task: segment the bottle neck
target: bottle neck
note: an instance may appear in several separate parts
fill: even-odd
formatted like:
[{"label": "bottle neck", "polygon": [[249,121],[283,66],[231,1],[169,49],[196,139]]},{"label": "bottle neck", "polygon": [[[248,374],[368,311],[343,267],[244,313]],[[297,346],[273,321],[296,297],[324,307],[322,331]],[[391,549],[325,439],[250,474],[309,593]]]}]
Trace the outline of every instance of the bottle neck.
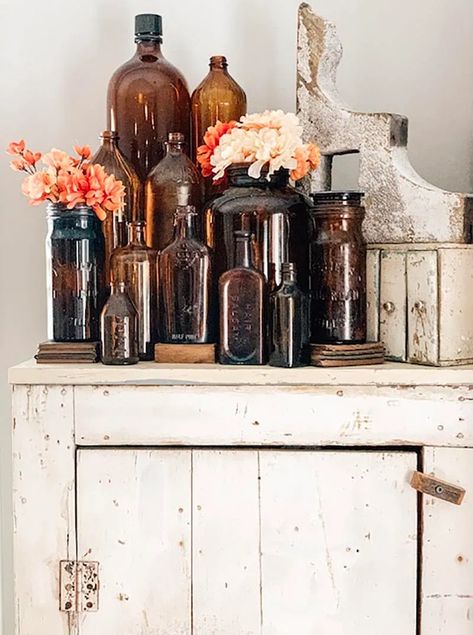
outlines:
[{"label": "bottle neck", "polygon": [[295,269],[293,268],[289,269],[285,269],[283,266],[282,273],[282,284],[288,283],[293,284],[297,283],[297,274]]},{"label": "bottle neck", "polygon": [[242,237],[236,239],[235,246],[235,266],[237,267],[252,268],[251,241],[251,237],[245,238],[240,238]]},{"label": "bottle neck", "polygon": [[178,212],[176,216],[175,225],[175,238],[186,238],[188,239],[195,238],[196,234],[196,214],[193,210],[192,212]]},{"label": "bottle neck", "polygon": [[210,72],[218,72],[226,74],[228,74],[228,65],[226,61],[222,59],[218,58],[214,59],[212,59],[209,66],[210,68]]},{"label": "bottle neck", "polygon": [[145,227],[143,223],[138,223],[132,222],[128,224],[128,243],[142,246],[146,246],[145,235]]},{"label": "bottle neck", "polygon": [[109,137],[102,137],[101,140],[101,147],[108,151],[109,152],[115,152],[117,149],[117,139]]},{"label": "bottle neck", "polygon": [[111,283],[110,287],[111,289],[111,295],[116,295],[125,294],[126,292],[126,284],[123,282],[119,282],[115,283]]},{"label": "bottle neck", "polygon": [[149,39],[151,40],[136,38],[135,41],[137,45],[136,52],[136,56],[143,58],[147,61],[150,61],[145,58],[154,58],[155,59],[163,57],[162,51],[161,49],[162,39]]}]

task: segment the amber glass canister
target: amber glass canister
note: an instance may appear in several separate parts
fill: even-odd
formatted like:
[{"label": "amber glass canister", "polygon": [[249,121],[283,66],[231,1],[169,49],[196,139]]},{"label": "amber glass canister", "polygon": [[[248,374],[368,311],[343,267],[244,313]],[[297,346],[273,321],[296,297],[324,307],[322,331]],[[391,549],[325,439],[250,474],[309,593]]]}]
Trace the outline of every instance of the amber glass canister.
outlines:
[{"label": "amber glass canister", "polygon": [[164,145],[169,133],[176,130],[181,132],[186,136],[186,141],[190,142],[190,97],[186,81],[181,73],[165,59],[161,50],[163,29],[161,16],[152,14],[142,14],[135,17],[135,40],[137,47],[134,56],[115,71],[110,81],[108,91],[108,129],[117,131],[120,137],[121,149],[134,166],[140,178],[144,181],[148,173],[163,158],[165,150]]},{"label": "amber glass canister", "polygon": [[140,360],[154,360],[154,345],[157,340],[157,252],[146,245],[145,240],[145,221],[134,221],[128,224],[128,244],[114,251],[111,260],[111,269],[112,281],[117,284],[122,282],[126,284],[128,293],[138,312],[138,349]]},{"label": "amber glass canister", "polygon": [[211,56],[210,63],[210,71],[194,92],[191,99],[192,117],[192,159],[196,160],[196,149],[203,144],[203,137],[208,127],[215,125],[217,121],[226,122],[237,120],[246,113],[247,101],[245,92],[233,78],[228,71],[228,64],[226,56]]},{"label": "amber glass canister", "polygon": [[366,341],[366,244],[363,237],[362,224],[364,217],[363,196],[362,192],[320,192],[313,194],[314,206],[311,213],[313,228],[311,243],[311,280],[312,292],[311,315],[311,342],[316,343],[362,343]]},{"label": "amber glass canister", "polygon": [[111,282],[110,273],[110,258],[113,250],[127,243],[127,222],[141,217],[141,183],[136,171],[120,150],[118,133],[111,131],[105,131],[100,135],[101,145],[91,161],[103,166],[109,174],[113,174],[117,179],[122,181],[125,188],[124,206],[115,212],[107,212],[107,216],[102,224],[105,240],[105,278],[107,286]]}]

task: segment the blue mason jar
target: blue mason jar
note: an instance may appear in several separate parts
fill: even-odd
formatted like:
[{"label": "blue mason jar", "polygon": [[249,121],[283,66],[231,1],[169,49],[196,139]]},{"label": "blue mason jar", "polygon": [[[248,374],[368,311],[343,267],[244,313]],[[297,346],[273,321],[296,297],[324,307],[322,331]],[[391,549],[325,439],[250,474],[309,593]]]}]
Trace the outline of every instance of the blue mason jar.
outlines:
[{"label": "blue mason jar", "polygon": [[105,257],[104,237],[100,221],[91,207],[79,205],[70,210],[60,204],[50,203],[47,210],[48,230],[46,241],[48,340],[59,342],[99,341],[100,337],[100,315],[105,299],[104,271]]}]

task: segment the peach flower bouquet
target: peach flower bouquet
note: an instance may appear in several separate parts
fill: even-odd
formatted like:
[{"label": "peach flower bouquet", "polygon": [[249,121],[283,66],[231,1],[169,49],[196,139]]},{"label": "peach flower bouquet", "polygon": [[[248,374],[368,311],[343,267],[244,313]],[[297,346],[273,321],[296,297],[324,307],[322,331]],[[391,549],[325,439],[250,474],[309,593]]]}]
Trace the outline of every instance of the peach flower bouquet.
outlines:
[{"label": "peach flower bouquet", "polygon": [[267,178],[280,169],[289,170],[292,181],[298,181],[317,168],[320,162],[320,151],[314,143],[304,144],[302,140],[302,129],[298,117],[292,113],[285,113],[281,110],[269,111],[243,116],[240,120],[227,123],[218,122],[215,126],[209,127],[204,137],[204,144],[198,148],[197,157],[204,177],[212,176],[214,181],[219,181],[224,177],[228,166],[237,163],[249,163],[248,175],[253,178],[260,178],[263,169],[267,170]]},{"label": "peach flower bouquet", "polygon": [[[9,166],[16,171],[25,172],[27,175],[22,184],[22,192],[28,198],[31,205],[35,206],[47,201],[62,205],[67,209],[72,209],[78,205],[86,205],[92,208],[100,220],[104,220],[109,212],[117,211],[122,207],[125,191],[123,184],[112,174],[108,174],[102,166],[90,162],[91,151],[88,146],[73,146],[77,156],[71,156],[62,150],[54,149],[43,155],[39,152],[34,152],[28,149],[24,140],[8,144],[7,153],[13,157]],[[43,165],[42,169],[37,169],[40,161]]]}]

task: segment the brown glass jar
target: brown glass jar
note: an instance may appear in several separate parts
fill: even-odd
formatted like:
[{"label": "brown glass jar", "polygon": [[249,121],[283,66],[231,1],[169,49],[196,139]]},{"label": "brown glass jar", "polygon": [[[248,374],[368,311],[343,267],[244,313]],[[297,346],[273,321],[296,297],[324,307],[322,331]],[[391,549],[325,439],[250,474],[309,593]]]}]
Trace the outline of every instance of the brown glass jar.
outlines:
[{"label": "brown glass jar", "polygon": [[136,308],[129,296],[124,282],[111,283],[111,293],[102,311],[101,322],[102,363],[108,365],[129,365],[138,363],[139,359],[138,348],[138,314]]},{"label": "brown glass jar", "polygon": [[311,212],[313,231],[311,242],[311,341],[315,343],[362,343],[366,341],[366,244],[363,237],[362,224],[364,217],[363,196],[361,192],[329,192],[313,193],[314,206]]},{"label": "brown glass jar", "polygon": [[282,281],[282,262],[294,262],[297,268],[300,288],[306,293],[309,288],[309,209],[311,202],[298,191],[289,185],[289,173],[285,170],[280,170],[272,175],[268,181],[267,170],[263,171],[260,178],[254,179],[248,175],[249,163],[231,165],[227,170],[229,185],[223,194],[212,201],[205,211],[204,225],[207,245],[214,251],[215,273],[217,277],[234,267],[235,241],[235,231],[241,230],[248,231],[253,235],[252,252],[254,267],[264,273],[271,289],[280,285]]},{"label": "brown glass jar", "polygon": [[161,51],[162,35],[162,16],[151,14],[142,14],[135,17],[135,40],[137,47],[135,54],[132,58],[116,70],[109,83],[107,100],[108,128],[117,131],[120,137],[122,151],[135,168],[143,182],[150,170],[163,158],[165,150],[164,146],[169,132],[178,131],[184,134],[187,142],[190,142],[190,97],[186,81],[181,73],[165,59]]},{"label": "brown glass jar", "polygon": [[213,126],[219,121],[227,123],[233,120],[239,121],[240,117],[246,114],[247,101],[245,92],[232,77],[228,71],[228,63],[225,56],[213,56],[210,60],[210,71],[193,93],[191,98],[192,118],[192,157],[195,161],[197,148],[204,143],[203,138],[208,126]]}]

